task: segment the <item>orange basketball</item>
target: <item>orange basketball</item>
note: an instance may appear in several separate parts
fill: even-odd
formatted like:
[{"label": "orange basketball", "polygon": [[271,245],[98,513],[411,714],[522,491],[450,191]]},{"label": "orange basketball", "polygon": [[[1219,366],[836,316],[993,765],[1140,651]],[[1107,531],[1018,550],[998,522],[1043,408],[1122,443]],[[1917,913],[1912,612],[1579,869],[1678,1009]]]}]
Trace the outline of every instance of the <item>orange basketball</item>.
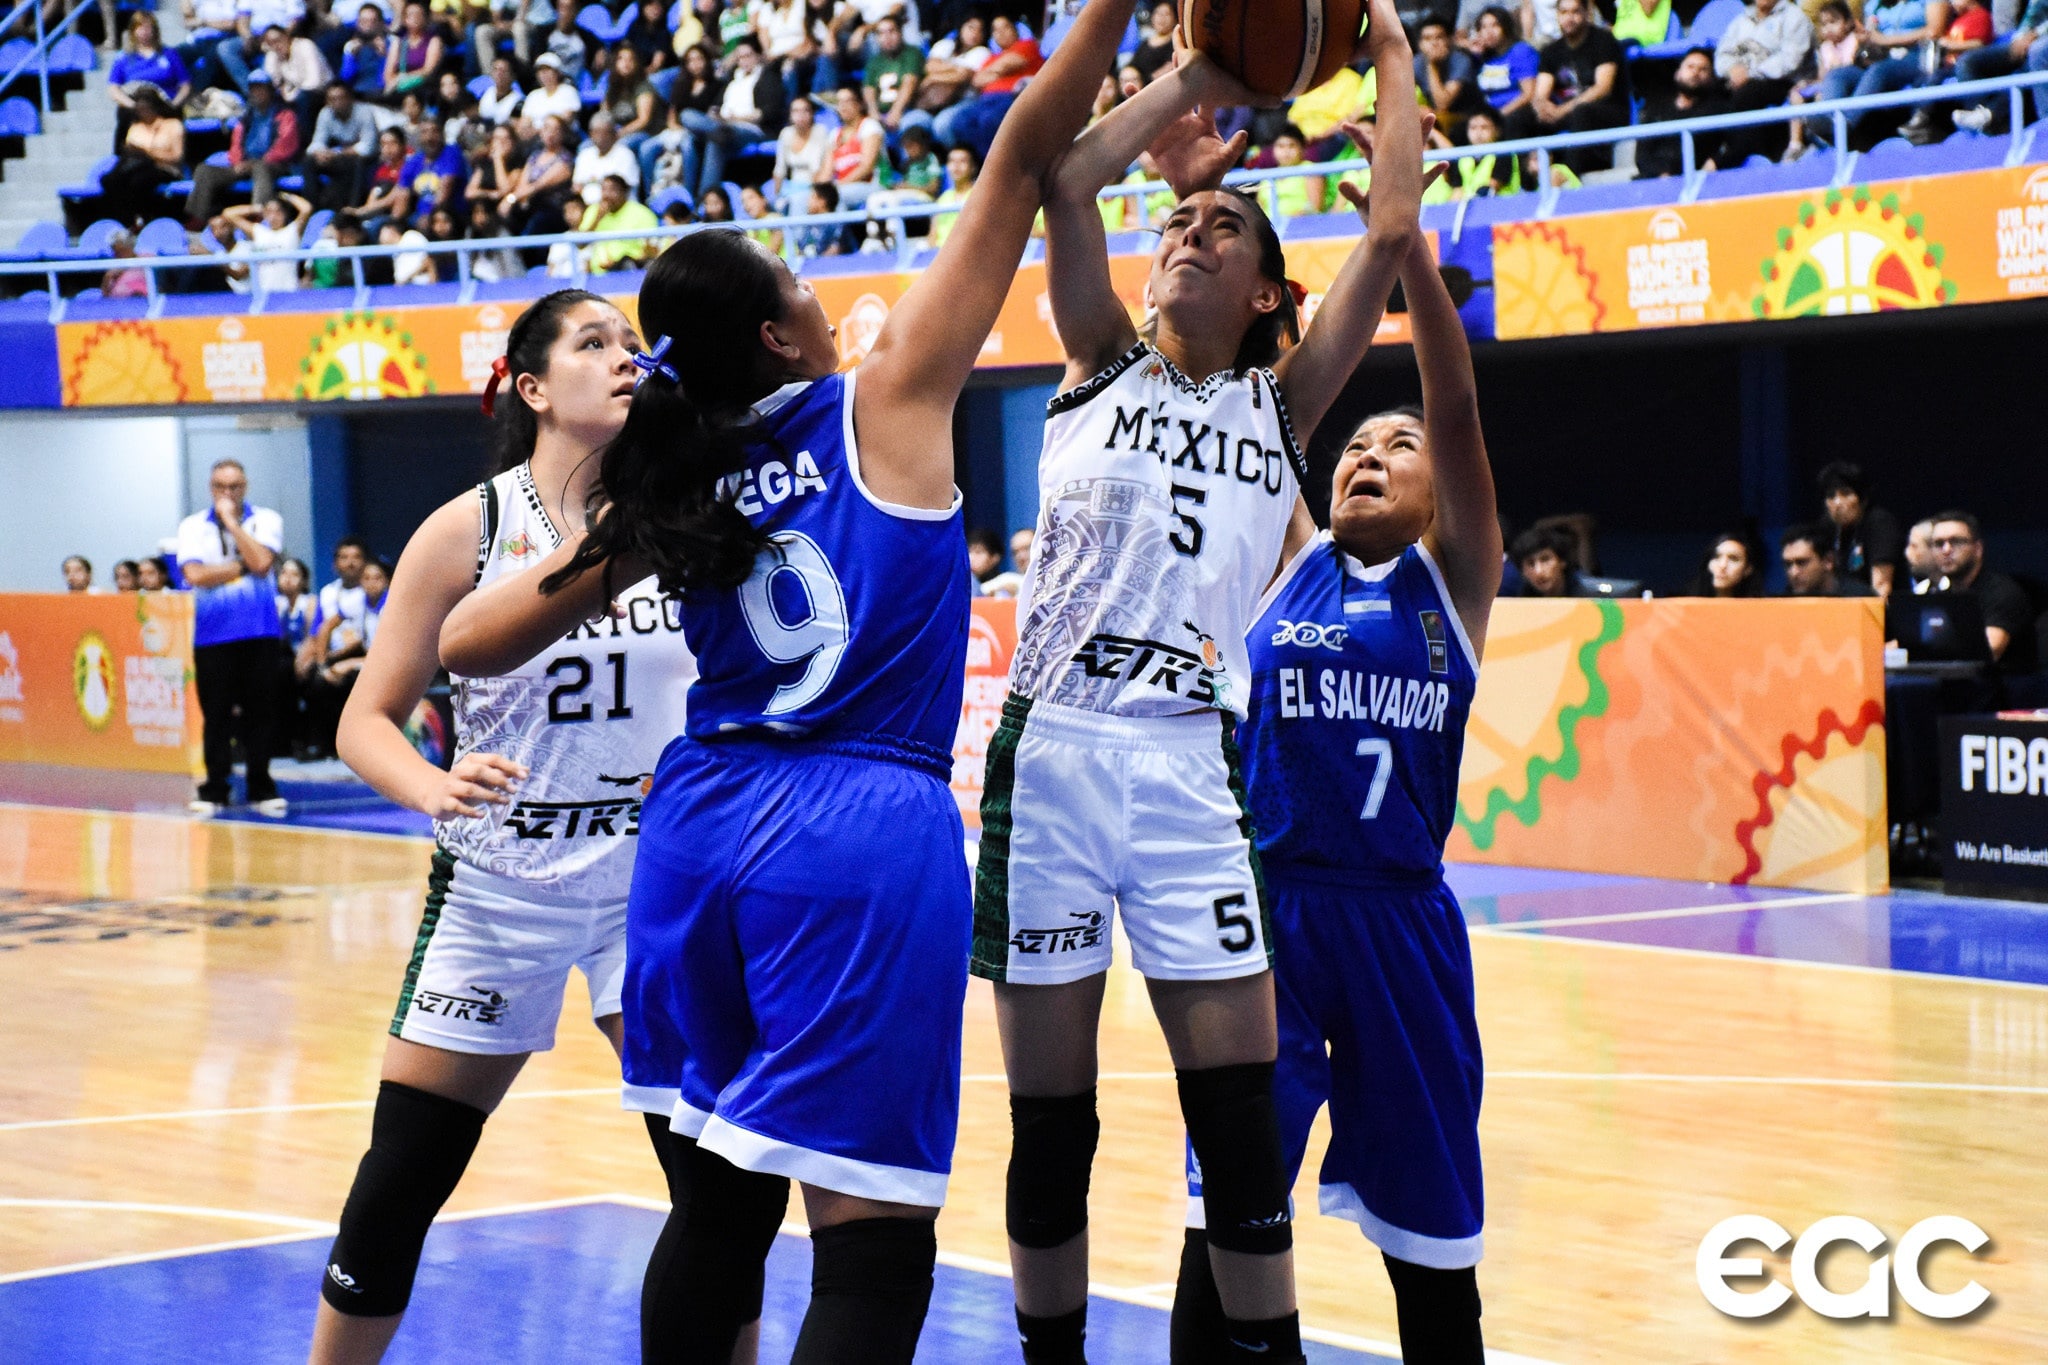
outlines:
[{"label": "orange basketball", "polygon": [[1290,99],[1326,82],[1350,61],[1367,20],[1364,0],[1181,0],[1180,21],[1187,43],[1211,57],[1258,95]]}]

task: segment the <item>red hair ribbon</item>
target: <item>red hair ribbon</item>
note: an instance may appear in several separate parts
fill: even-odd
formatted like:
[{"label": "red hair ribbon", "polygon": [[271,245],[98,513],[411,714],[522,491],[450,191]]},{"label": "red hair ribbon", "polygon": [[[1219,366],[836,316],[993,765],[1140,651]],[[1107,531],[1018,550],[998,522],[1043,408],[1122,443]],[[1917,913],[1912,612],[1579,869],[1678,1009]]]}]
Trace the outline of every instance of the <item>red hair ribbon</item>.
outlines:
[{"label": "red hair ribbon", "polygon": [[1297,309],[1305,307],[1308,292],[1302,284],[1290,278],[1286,280],[1286,287],[1294,302]]},{"label": "red hair ribbon", "polygon": [[502,382],[509,377],[510,371],[509,357],[501,355],[492,362],[490,378],[483,393],[481,403],[482,414],[487,418],[494,416],[496,394]]}]

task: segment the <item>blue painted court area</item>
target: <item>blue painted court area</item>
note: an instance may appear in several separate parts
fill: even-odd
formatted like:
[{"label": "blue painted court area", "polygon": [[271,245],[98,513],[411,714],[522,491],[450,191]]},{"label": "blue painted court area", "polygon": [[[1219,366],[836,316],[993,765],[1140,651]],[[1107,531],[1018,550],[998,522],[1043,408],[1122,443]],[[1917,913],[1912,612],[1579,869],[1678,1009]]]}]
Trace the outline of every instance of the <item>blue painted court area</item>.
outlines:
[{"label": "blue painted court area", "polygon": [[1474,933],[1542,936],[2048,986],[2048,905],[1905,890],[1871,896],[1477,865],[1450,865],[1446,872]]},{"label": "blue painted court area", "polygon": [[[387,1360],[394,1365],[443,1365],[451,1360],[532,1363],[637,1361],[641,1271],[664,1216],[646,1208],[603,1202],[439,1222],[428,1237],[413,1306]],[[142,1361],[163,1365],[304,1361],[328,1238],[323,1236],[0,1283],[0,1359],[50,1365]],[[1010,1282],[1003,1276],[942,1265],[917,1360],[922,1365],[979,1365],[1017,1359]],[[1090,1356],[1121,1365],[1166,1365],[1168,1314],[1162,1310],[1096,1297],[1090,1305]],[[784,1234],[770,1253],[761,1360],[788,1360],[808,1298],[810,1255],[807,1239]],[[1392,1359],[1313,1343],[1307,1358],[1322,1365]]]}]

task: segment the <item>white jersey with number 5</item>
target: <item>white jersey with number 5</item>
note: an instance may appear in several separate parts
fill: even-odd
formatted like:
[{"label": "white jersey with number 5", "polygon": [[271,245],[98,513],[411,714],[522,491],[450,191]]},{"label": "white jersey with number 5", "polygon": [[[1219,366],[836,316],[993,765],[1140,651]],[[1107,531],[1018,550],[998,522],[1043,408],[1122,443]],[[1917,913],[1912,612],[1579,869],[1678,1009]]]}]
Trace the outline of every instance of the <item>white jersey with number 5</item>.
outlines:
[{"label": "white jersey with number 5", "polygon": [[1142,341],[1094,378],[1051,399],[1039,469],[1040,507],[1032,565],[1019,603],[1019,644],[1010,680],[1013,690],[1034,700],[1127,717],[1167,715],[1208,707],[1244,715],[1251,677],[1243,639],[1259,599],[1277,568],[1304,465],[1275,379],[1270,369],[1218,373],[1197,385]]},{"label": "white jersey with number 5", "polygon": [[[663,748],[684,729],[686,693],[698,670],[685,641],[680,603],[662,595],[652,577],[619,594],[622,616],[583,625],[523,666],[503,676],[452,679],[458,757],[473,752],[494,753],[527,765],[530,773],[509,805],[489,806],[485,816],[437,821],[438,845],[478,869],[556,891],[570,888],[592,903],[624,902],[630,883],[642,799]],[[562,543],[533,483],[530,464],[523,464],[478,486],[482,529],[478,548],[477,587],[531,568]]]}]

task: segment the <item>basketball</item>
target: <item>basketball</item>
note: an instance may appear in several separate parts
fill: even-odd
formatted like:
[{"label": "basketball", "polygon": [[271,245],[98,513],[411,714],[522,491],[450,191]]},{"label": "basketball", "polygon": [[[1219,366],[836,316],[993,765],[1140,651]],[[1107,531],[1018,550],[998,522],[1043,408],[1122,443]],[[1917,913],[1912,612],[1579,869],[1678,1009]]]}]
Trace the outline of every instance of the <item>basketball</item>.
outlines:
[{"label": "basketball", "polygon": [[1361,0],[1182,0],[1180,22],[1187,41],[1241,80],[1253,93],[1274,98],[1293,98],[1328,81],[1350,61],[1366,23],[1366,9]]}]

